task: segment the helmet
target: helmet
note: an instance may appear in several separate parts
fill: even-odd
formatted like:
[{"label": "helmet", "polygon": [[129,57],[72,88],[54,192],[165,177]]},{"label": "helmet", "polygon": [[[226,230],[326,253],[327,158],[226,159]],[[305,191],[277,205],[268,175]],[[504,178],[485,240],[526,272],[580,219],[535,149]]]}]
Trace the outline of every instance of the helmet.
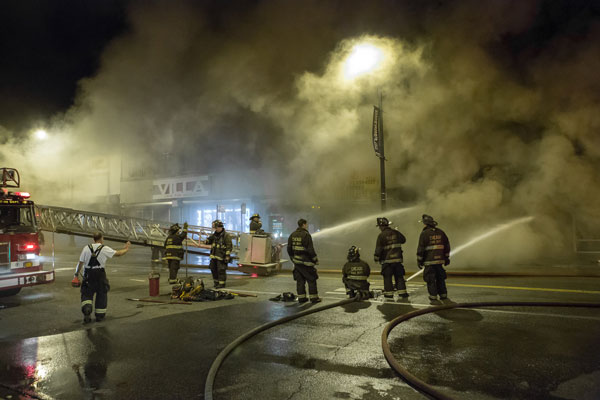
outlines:
[{"label": "helmet", "polygon": [[170,234],[171,233],[175,233],[179,231],[180,227],[179,227],[178,223],[173,224],[169,229]]},{"label": "helmet", "polygon": [[258,213],[254,213],[250,218],[251,221],[253,218],[260,218],[260,215]]},{"label": "helmet", "polygon": [[349,250],[348,251],[348,255],[347,257],[349,261],[354,261],[359,259],[360,257],[359,248],[355,246],[351,246]]},{"label": "helmet", "polygon": [[213,221],[212,225],[216,228],[217,227],[224,227],[224,225],[222,221],[217,219],[218,220]]},{"label": "helmet", "polygon": [[421,222],[426,225],[431,226],[436,226],[437,224],[437,223],[433,218],[432,216],[425,214],[423,214],[420,222]]},{"label": "helmet", "polygon": [[390,222],[387,218],[383,217],[379,217],[378,219],[377,217],[377,224],[376,226],[380,227],[385,226],[389,226]]}]

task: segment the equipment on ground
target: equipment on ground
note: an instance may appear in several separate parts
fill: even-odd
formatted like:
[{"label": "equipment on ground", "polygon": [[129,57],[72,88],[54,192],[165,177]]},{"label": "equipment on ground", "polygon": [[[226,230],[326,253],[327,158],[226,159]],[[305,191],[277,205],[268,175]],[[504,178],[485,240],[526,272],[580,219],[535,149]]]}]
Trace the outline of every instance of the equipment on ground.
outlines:
[{"label": "equipment on ground", "polygon": [[0,296],[8,296],[15,295],[24,287],[50,283],[54,282],[55,278],[54,270],[44,271],[40,256],[40,227],[38,223],[36,209],[33,201],[29,200],[31,194],[20,191],[10,192],[7,188],[20,188],[20,174],[15,168],[0,168],[1,179],[0,184]]},{"label": "equipment on ground", "polygon": [[128,298],[126,299],[131,301],[148,302],[154,303],[169,304],[184,304],[188,305],[192,303],[189,302],[181,301],[176,301],[170,300],[172,301],[167,301],[152,299],[129,298]]}]

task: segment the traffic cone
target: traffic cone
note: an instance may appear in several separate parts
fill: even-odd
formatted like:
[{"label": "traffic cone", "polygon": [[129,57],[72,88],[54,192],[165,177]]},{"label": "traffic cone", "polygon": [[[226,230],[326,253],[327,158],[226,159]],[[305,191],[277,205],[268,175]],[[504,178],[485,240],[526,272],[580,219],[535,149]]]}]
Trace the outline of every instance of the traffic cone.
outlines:
[{"label": "traffic cone", "polygon": [[72,287],[79,287],[81,286],[81,282],[79,280],[77,276],[75,276],[71,282]]}]

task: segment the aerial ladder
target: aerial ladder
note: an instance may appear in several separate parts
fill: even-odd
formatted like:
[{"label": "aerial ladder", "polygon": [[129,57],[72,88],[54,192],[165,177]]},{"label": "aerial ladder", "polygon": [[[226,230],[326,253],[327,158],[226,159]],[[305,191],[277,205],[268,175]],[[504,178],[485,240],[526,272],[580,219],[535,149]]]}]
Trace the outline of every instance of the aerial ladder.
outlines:
[{"label": "aerial ladder", "polygon": [[[87,237],[92,237],[95,232],[101,232],[106,240],[118,242],[130,242],[136,245],[151,247],[153,251],[153,259],[156,259],[157,252],[162,249],[172,223],[131,217],[85,211],[44,205],[36,205],[36,215],[39,228],[43,231]],[[212,228],[193,225],[189,225],[187,237],[183,244],[188,253],[207,256],[208,252],[201,250],[210,248],[203,243],[212,232]],[[235,254],[239,250],[240,232],[228,230],[233,242]]]}]

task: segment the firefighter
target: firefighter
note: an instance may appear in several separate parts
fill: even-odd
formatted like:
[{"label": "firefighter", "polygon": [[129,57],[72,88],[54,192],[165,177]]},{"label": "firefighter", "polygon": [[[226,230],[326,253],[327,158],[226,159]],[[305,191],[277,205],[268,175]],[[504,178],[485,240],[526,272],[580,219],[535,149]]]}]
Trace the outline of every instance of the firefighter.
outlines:
[{"label": "firefighter", "polygon": [[250,217],[250,229],[249,227],[250,234],[262,234],[265,232],[262,228],[262,224],[260,220],[260,216],[257,212]]},{"label": "firefighter", "polygon": [[182,260],[184,252],[182,243],[187,237],[188,222],[184,222],[183,229],[180,233],[180,228],[178,224],[174,224],[170,227],[168,236],[164,243],[165,253],[164,259],[168,260],[169,276],[169,284],[174,284],[178,283],[177,277],[178,271],[180,268],[180,261]]},{"label": "firefighter", "polygon": [[207,238],[206,243],[211,245],[210,258],[210,264],[209,266],[213,277],[215,289],[225,288],[226,284],[226,275],[227,265],[230,261],[233,247],[231,236],[225,232],[223,221],[215,220],[212,224],[215,232]]},{"label": "firefighter", "polygon": [[381,273],[384,279],[384,289],[383,293],[385,298],[393,299],[395,291],[402,298],[409,297],[404,279],[405,270],[403,264],[403,253],[401,245],[406,242],[405,236],[397,230],[390,227],[390,222],[386,217],[377,218],[377,226],[381,231],[377,239],[374,259],[376,263],[381,263],[382,268]]},{"label": "firefighter", "polygon": [[441,300],[447,299],[447,290],[445,282],[446,277],[446,272],[443,267],[450,264],[450,246],[449,241],[445,233],[440,229],[436,227],[437,223],[431,216],[424,214],[420,222],[423,222],[424,227],[420,235],[417,252],[417,262],[420,269],[424,267],[423,278],[427,285],[430,302],[433,304],[438,304],[437,298],[438,294]]},{"label": "firefighter", "polygon": [[[109,258],[122,256],[128,252],[130,247],[130,241],[126,242],[125,247],[119,250],[115,250],[103,244],[104,240],[102,233],[96,232],[93,236],[94,243],[86,246],[82,250],[75,274],[76,279],[83,267],[83,281],[81,285],[81,298],[82,312],[84,315],[83,323],[87,323],[91,322],[91,314],[94,309],[96,322],[102,321],[105,317],[107,309],[107,294],[110,288],[105,269],[106,262]],[[94,302],[94,294],[95,296],[95,305]]]},{"label": "firefighter", "polygon": [[[298,303],[306,303],[309,299],[313,303],[318,303],[322,301],[318,296],[317,283],[318,275],[315,266],[319,264],[318,259],[313,246],[312,238],[308,230],[308,222],[304,219],[298,219],[298,228],[289,236],[287,248],[288,253],[294,265],[293,276],[297,285]],[[308,283],[309,296],[306,295],[306,283]]]},{"label": "firefighter", "polygon": [[370,274],[370,269],[369,264],[360,259],[359,247],[353,246],[349,249],[347,257],[348,261],[342,268],[343,278],[343,282],[346,288],[346,294],[352,298],[358,293],[361,298],[369,298],[370,296],[368,278]]}]

